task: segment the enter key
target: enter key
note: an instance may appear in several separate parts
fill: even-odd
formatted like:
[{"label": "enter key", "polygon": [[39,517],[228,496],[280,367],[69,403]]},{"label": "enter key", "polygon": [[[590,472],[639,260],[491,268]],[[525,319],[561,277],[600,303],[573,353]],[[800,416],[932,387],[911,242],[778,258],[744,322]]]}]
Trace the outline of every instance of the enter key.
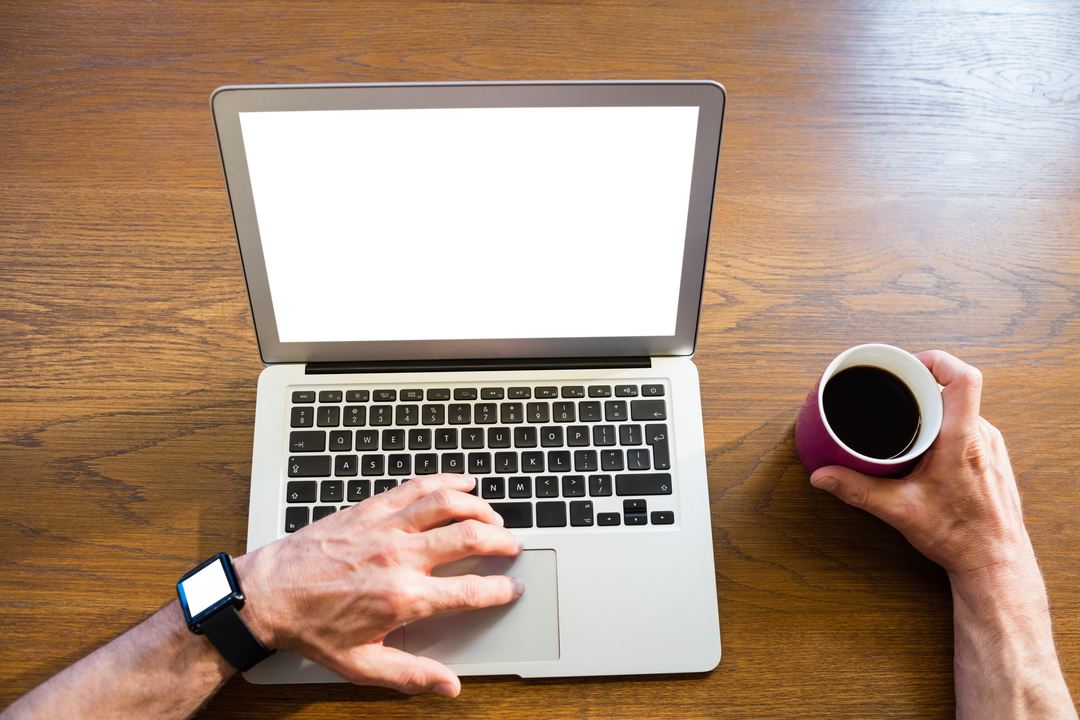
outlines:
[{"label": "enter key", "polygon": [[670,458],[668,430],[666,424],[650,424],[645,426],[646,443],[652,447],[653,455],[653,468],[659,470],[666,470],[671,468]]}]

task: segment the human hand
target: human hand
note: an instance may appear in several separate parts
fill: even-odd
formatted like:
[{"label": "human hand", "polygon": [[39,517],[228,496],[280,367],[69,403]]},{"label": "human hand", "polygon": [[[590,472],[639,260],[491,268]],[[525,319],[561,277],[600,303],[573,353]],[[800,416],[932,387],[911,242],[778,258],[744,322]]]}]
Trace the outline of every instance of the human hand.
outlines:
[{"label": "human hand", "polygon": [[864,509],[897,528],[913,546],[950,573],[1011,571],[1031,565],[1034,558],[1022,517],[1020,499],[1004,442],[999,431],[980,416],[982,377],[977,369],[942,351],[929,351],[917,355],[942,387],[944,416],[939,436],[911,473],[902,479],[872,477],[841,466],[822,467],[811,475],[811,483],[852,505]]},{"label": "human hand", "polygon": [[448,667],[432,659],[415,656],[382,644],[388,632],[404,623],[437,613],[503,604],[520,597],[524,587],[520,580],[501,576],[433,578],[429,574],[434,566],[472,555],[518,556],[523,546],[502,524],[502,518],[484,501],[467,493],[476,481],[464,475],[436,475],[417,478],[314,523],[289,536],[236,559],[235,564],[249,601],[242,613],[255,635],[269,648],[287,648],[325,666],[353,683],[379,685],[410,693],[430,690],[453,697],[460,693],[460,681]]}]

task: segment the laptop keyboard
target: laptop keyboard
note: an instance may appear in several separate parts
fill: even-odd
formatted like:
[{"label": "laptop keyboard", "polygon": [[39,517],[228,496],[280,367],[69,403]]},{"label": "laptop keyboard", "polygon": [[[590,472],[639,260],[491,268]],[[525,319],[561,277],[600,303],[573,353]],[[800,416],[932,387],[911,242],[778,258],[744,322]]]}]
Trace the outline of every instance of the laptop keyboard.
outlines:
[{"label": "laptop keyboard", "polygon": [[667,384],[653,380],[644,383],[434,387],[331,387],[292,389],[289,407],[285,527],[287,533],[418,476],[437,473],[467,473],[478,478],[473,493],[488,501],[509,528],[602,528],[675,524],[671,447],[668,430]]}]

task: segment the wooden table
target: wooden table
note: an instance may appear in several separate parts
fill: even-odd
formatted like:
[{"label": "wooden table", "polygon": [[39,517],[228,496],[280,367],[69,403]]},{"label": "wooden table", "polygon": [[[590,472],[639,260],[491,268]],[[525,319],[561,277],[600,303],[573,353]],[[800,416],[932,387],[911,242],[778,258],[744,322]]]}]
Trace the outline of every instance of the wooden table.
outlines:
[{"label": "wooden table", "polygon": [[1057,3],[907,3],[758,1],[378,2],[139,2],[90,0],[0,4],[0,479],[0,707],[171,600],[178,575],[215,551],[244,552],[254,394],[259,362],[208,105],[215,86],[242,83],[562,79],[715,79],[730,93],[697,362],[703,383],[723,661],[708,675],[540,681],[469,679],[457,701],[352,686],[256,687],[235,679],[209,704],[202,717],[747,717],[952,717],[953,701],[951,603],[946,576],[889,527],[811,487],[794,453],[793,424],[804,395],[833,354],[859,342],[884,341],[915,351],[935,347],[951,351],[985,371],[983,414],[1005,432],[1024,499],[1027,521],[1049,587],[1058,646],[1074,697],[1080,698],[1080,392],[1080,9]]}]

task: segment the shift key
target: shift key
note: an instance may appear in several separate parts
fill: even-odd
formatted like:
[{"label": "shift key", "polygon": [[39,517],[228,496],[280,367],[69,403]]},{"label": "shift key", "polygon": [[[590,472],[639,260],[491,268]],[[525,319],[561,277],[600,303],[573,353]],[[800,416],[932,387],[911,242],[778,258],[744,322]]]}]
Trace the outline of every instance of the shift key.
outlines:
[{"label": "shift key", "polygon": [[633,496],[666,495],[672,494],[672,482],[670,473],[636,473],[632,474],[620,474],[615,476],[616,496]]}]

